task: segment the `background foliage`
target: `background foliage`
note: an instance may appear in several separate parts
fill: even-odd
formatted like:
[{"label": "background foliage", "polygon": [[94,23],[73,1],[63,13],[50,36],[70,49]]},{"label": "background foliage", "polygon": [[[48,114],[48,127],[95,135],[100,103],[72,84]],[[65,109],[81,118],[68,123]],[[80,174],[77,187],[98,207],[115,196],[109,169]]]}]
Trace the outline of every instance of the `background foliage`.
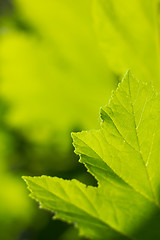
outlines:
[{"label": "background foliage", "polygon": [[70,131],[85,130],[97,127],[99,120],[98,115],[99,107],[106,103],[112,89],[115,89],[120,78],[128,68],[132,68],[138,78],[144,80],[153,80],[155,85],[159,88],[159,10],[158,1],[140,0],[129,1],[123,0],[118,1],[114,0],[105,1],[101,0],[78,1],[68,0],[40,1],[0,0],[0,7],[0,124],[0,137],[1,141],[0,152],[0,187],[1,191],[0,206],[0,219],[1,227],[0,238],[8,240],[37,239],[79,239],[77,231],[63,222],[51,222],[49,213],[37,209],[37,205],[30,200],[21,177],[23,175],[39,175],[43,174],[68,178],[76,178],[86,183],[96,184],[94,180],[90,175],[85,173],[84,167],[77,163],[77,158],[73,152],[70,135]]}]

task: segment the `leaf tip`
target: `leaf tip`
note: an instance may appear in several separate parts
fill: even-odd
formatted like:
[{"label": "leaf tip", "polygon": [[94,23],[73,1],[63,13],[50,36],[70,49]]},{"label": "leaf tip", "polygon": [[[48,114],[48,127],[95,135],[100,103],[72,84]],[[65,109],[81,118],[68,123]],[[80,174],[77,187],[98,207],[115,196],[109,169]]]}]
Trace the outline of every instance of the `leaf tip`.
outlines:
[{"label": "leaf tip", "polygon": [[21,178],[26,182],[27,182],[27,178],[29,177],[26,176],[22,176]]}]

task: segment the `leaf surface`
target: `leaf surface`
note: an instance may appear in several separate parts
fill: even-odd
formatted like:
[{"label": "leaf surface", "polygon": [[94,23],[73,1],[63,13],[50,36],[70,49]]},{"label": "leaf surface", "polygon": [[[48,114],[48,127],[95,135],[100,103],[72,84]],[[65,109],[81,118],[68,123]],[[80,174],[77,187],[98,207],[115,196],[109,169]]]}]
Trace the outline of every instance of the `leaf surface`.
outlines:
[{"label": "leaf surface", "polygon": [[84,163],[89,172],[98,180],[98,187],[87,186],[76,180],[65,180],[54,177],[49,177],[45,176],[39,177],[24,177],[28,185],[31,192],[31,197],[40,202],[41,207],[55,212],[55,218],[62,219],[77,224],[81,234],[92,239],[147,239],[147,240],[160,238],[159,226],[160,222],[160,162],[159,153],[160,135],[159,131],[160,117],[160,96],[154,89],[151,83],[143,83],[134,78],[130,72],[128,71],[116,90],[113,94],[108,105],[101,109],[101,129],[72,134],[74,144],[76,153],[80,155],[80,162]]}]

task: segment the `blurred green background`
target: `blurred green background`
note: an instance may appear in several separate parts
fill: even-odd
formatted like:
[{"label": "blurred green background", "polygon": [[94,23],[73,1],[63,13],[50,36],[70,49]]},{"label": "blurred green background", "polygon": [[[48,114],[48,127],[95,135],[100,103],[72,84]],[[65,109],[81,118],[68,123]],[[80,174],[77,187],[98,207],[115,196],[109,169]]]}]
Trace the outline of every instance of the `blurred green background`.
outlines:
[{"label": "blurred green background", "polygon": [[7,240],[48,240],[52,239],[59,240],[80,240],[77,230],[65,223],[58,221],[51,221],[52,214],[39,209],[36,203],[29,198],[26,187],[21,178],[22,175],[46,175],[57,176],[69,179],[76,178],[87,184],[95,185],[96,181],[88,174],[83,166],[78,163],[78,157],[74,154],[70,132],[98,128],[99,122],[99,108],[107,103],[110,96],[111,91],[115,89],[120,79],[127,69],[131,68],[137,77],[143,80],[152,80],[158,89],[159,87],[159,6],[158,1],[138,0],[131,1],[121,0],[87,0],[76,1],[70,0],[48,0],[44,1],[14,0],[0,0],[0,138],[1,142],[0,147],[0,239]]}]

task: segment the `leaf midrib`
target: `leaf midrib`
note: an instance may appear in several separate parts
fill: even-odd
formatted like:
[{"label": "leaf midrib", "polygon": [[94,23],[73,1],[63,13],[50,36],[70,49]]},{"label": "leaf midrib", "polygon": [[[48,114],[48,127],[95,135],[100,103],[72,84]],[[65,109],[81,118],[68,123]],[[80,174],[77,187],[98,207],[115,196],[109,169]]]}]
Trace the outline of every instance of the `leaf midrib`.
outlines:
[{"label": "leaf midrib", "polygon": [[149,174],[146,164],[141,151],[139,139],[137,130],[137,126],[135,117],[135,113],[133,103],[131,91],[130,80],[129,82],[130,72],[128,72],[128,77],[127,75],[129,91],[130,99],[131,101],[130,102],[132,110],[133,117],[135,128],[135,132],[137,140],[138,147],[139,149],[139,153],[143,163],[144,167],[146,171],[147,176],[151,189],[153,196],[155,200],[154,202],[157,207],[158,205],[159,209],[160,207],[158,200],[156,196],[156,194],[153,187]]}]

